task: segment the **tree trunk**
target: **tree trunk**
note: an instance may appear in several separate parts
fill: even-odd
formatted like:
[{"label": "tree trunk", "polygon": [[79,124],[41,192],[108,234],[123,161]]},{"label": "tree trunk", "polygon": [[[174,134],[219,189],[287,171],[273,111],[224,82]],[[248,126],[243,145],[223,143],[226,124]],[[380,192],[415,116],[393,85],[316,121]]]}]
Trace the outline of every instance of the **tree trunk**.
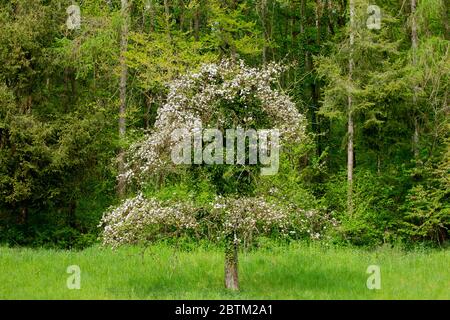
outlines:
[{"label": "tree trunk", "polygon": [[315,21],[317,33],[317,37],[316,41],[317,45],[320,45],[321,31],[321,19],[322,11],[321,9],[322,5],[321,0],[316,0],[316,9],[315,13],[316,17]]},{"label": "tree trunk", "polygon": [[[353,213],[353,180],[354,158],[354,131],[353,108],[353,102],[351,92],[349,92],[348,97],[348,137],[347,160],[347,170],[348,192],[348,197],[347,199],[348,211],[351,216]],[[349,69],[349,78],[350,82],[352,81],[354,61],[353,60],[354,33],[355,0],[350,0],[350,46]]]},{"label": "tree trunk", "polygon": [[[412,62],[414,68],[417,64],[417,51],[418,45],[417,24],[415,15],[416,11],[416,0],[411,0],[411,33],[412,55]],[[414,124],[413,145],[413,149],[414,157],[417,159],[419,155],[419,146],[418,148],[419,140],[419,127],[418,116],[417,103],[418,89],[417,85],[414,85],[413,92],[413,106]]]},{"label": "tree trunk", "polygon": [[28,219],[28,209],[25,205],[21,207],[19,219],[19,224],[23,225],[27,223]]},{"label": "tree trunk", "polygon": [[263,28],[264,38],[264,42],[262,54],[262,61],[264,65],[267,63],[267,58],[268,48],[267,43],[268,45],[268,39],[267,20],[267,0],[261,0],[261,19]]},{"label": "tree trunk", "polygon": [[165,23],[166,33],[170,41],[171,38],[170,31],[170,11],[169,2],[168,0],[164,0],[164,9]]},{"label": "tree trunk", "polygon": [[180,11],[179,16],[179,28],[180,32],[182,32],[184,31],[185,17],[185,10],[184,2],[179,0],[177,4]]},{"label": "tree trunk", "polygon": [[[314,76],[312,91],[313,111],[315,115],[314,120],[316,121],[314,133],[317,135],[316,146],[317,144],[317,155],[319,158],[322,152],[321,143],[321,117],[316,113],[319,111],[320,91],[320,84],[318,78]],[[321,19],[323,14],[322,9],[322,0],[316,0],[316,22],[315,20],[317,34],[316,43],[318,50],[320,50],[322,29],[321,24]],[[315,70],[315,65],[311,67]]]},{"label": "tree trunk", "polygon": [[153,0],[148,0],[147,2],[146,9],[148,10],[149,14],[149,18],[150,20],[149,25],[149,29],[150,33],[153,33],[154,31],[154,23],[155,19],[154,15],[155,15],[154,9]]},{"label": "tree trunk", "polygon": [[300,5],[300,20],[299,18],[300,24],[300,33],[303,35],[305,31],[305,25],[306,11],[306,7],[305,0],[301,0]]},{"label": "tree trunk", "polygon": [[153,101],[151,94],[150,92],[148,96],[147,94],[145,98],[146,104],[146,111],[144,117],[144,128],[145,130],[149,130],[150,128],[150,114]]},{"label": "tree trunk", "polygon": [[194,37],[196,41],[199,41],[200,35],[200,11],[199,7],[196,7],[195,11],[194,20]]},{"label": "tree trunk", "polygon": [[[122,22],[120,50],[120,67],[121,71],[119,87],[120,98],[119,117],[119,137],[121,140],[125,138],[126,130],[126,107],[127,87],[128,69],[125,56],[127,51],[128,41],[128,4],[128,0],[121,0],[121,8]],[[126,192],[126,180],[124,176],[125,160],[125,154],[123,149],[119,150],[118,163],[119,178],[118,185],[118,197],[124,197]]]},{"label": "tree trunk", "polygon": [[237,240],[235,235],[231,235],[226,238],[225,259],[225,285],[226,289],[235,291],[239,290],[238,271],[238,245]]},{"label": "tree trunk", "polygon": [[442,8],[445,13],[442,15],[443,21],[444,26],[445,30],[444,36],[446,40],[450,40],[450,29],[449,25],[450,15],[449,5],[450,5],[448,1],[443,1],[443,8]]},{"label": "tree trunk", "polygon": [[333,9],[332,0],[326,0],[327,15],[328,31],[329,34],[334,35],[334,26]]}]

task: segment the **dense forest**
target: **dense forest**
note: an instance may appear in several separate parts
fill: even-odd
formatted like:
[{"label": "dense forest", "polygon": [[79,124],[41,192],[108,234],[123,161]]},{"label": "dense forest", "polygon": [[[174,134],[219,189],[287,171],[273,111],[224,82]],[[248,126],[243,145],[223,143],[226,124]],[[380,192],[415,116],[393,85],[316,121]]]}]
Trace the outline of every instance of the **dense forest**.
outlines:
[{"label": "dense forest", "polygon": [[[99,225],[109,219],[103,214],[123,205],[164,212],[175,220],[170,226],[153,224],[146,234],[146,240],[180,237],[216,241],[217,204],[208,207],[217,197],[243,215],[248,208],[259,217],[282,208],[295,213],[287,236],[272,228],[267,229],[267,236],[282,240],[299,239],[366,246],[388,243],[442,245],[449,240],[450,214],[450,122],[448,102],[449,76],[449,2],[443,0],[49,0],[0,0],[0,242],[15,246],[38,246],[81,249],[97,242],[102,230]],[[302,115],[304,128],[300,142],[293,138],[281,151],[278,175],[254,178],[254,168],[200,165],[166,170],[150,170],[143,179],[127,179],[127,169],[134,160],[130,151],[142,147],[142,141],[164,127],[158,122],[165,107],[174,102],[173,87],[191,74],[206,72],[206,66],[218,66],[225,82],[228,75],[235,77],[272,71],[277,73],[269,87],[296,105],[291,114]],[[259,98],[249,97],[246,101],[233,102],[233,115],[240,115],[240,105],[249,104],[253,117],[244,124],[258,129],[273,120],[258,108]],[[201,223],[195,230],[179,227],[177,217],[191,214]],[[186,89],[199,93],[211,83],[200,83]],[[230,71],[222,64],[240,66],[239,72]],[[291,118],[287,113],[279,116],[287,124]],[[253,91],[252,81],[241,85]],[[249,243],[251,235],[244,235],[244,244]]]}]

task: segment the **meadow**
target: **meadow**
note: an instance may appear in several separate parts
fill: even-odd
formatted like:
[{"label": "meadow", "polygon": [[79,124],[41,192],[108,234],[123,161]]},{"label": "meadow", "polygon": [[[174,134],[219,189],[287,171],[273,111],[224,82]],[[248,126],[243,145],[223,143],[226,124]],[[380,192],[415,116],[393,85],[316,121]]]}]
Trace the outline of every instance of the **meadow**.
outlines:
[{"label": "meadow", "polygon": [[[56,250],[0,247],[0,299],[191,299],[450,299],[450,250],[419,249],[407,251],[389,247],[383,247],[372,250],[364,249],[327,247],[323,245],[295,243],[251,250],[240,254],[239,266],[241,290],[235,293],[225,290],[223,284],[223,250],[219,247],[200,247],[178,250],[168,245],[160,244],[143,249],[135,246],[124,247],[115,251],[97,246],[80,251],[66,251]],[[369,276],[366,272],[369,265],[379,265],[381,272],[381,290],[369,290],[365,284]],[[67,268],[72,265],[80,266],[81,273],[81,286],[79,290],[69,290],[66,283],[68,278]]]}]

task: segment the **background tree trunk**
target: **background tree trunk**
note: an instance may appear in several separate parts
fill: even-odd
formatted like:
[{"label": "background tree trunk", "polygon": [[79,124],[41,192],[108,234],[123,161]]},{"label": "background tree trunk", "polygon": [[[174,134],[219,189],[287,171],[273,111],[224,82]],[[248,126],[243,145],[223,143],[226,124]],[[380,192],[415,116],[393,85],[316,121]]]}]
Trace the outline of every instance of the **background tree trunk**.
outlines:
[{"label": "background tree trunk", "polygon": [[[317,150],[317,156],[321,155],[322,151],[320,137],[321,139],[321,121],[320,117],[317,113],[320,107],[320,85],[318,77],[314,76],[314,80],[312,82],[312,86],[311,91],[312,97],[314,118],[312,119],[316,122],[313,124],[314,132],[317,136],[316,140]],[[316,4],[315,21],[317,35],[316,42],[317,49],[320,51],[322,28],[321,23],[321,19],[323,14],[322,7],[322,0],[316,0]],[[315,67],[311,60],[311,66],[315,71]]]},{"label": "background tree trunk", "polygon": [[149,13],[150,22],[149,29],[150,33],[153,33],[154,31],[155,13],[154,9],[153,0],[148,0],[147,5],[147,9]]},{"label": "background tree trunk", "polygon": [[195,8],[194,21],[194,36],[196,41],[199,41],[200,37],[200,9],[198,6]]},{"label": "background tree trunk", "polygon": [[261,19],[263,28],[264,38],[264,43],[262,53],[262,60],[263,64],[267,64],[268,44],[268,37],[269,35],[267,25],[267,12],[268,10],[267,5],[267,0],[261,0]]},{"label": "background tree trunk", "polygon": [[169,2],[168,0],[164,0],[164,13],[165,23],[166,33],[170,41],[171,36],[170,35],[170,25],[171,21],[170,20],[171,18],[170,13],[170,9]]},{"label": "background tree trunk", "polygon": [[[411,34],[412,56],[412,62],[414,68],[417,64],[417,51],[418,45],[417,24],[415,15],[416,13],[416,0],[411,0]],[[419,131],[418,114],[417,103],[418,89],[417,85],[414,85],[413,92],[413,106],[414,124],[413,145],[413,149],[414,157],[417,159],[419,155],[419,146],[418,148],[419,140]]]},{"label": "background tree trunk", "polygon": [[[126,109],[127,87],[128,69],[125,55],[127,51],[128,43],[128,20],[129,16],[128,7],[128,0],[121,0],[121,8],[122,22],[120,50],[120,65],[121,73],[119,87],[120,96],[119,119],[119,137],[121,141],[125,138],[126,130]],[[124,197],[126,190],[126,180],[123,175],[125,164],[125,154],[123,149],[119,150],[118,163],[119,176],[118,187],[118,197]]]},{"label": "background tree trunk", "polygon": [[[351,92],[348,95],[348,132],[347,163],[348,197],[347,199],[348,211],[351,216],[353,212],[353,180],[354,158],[354,132],[353,109],[353,102]],[[349,70],[349,78],[350,82],[352,81],[354,61],[353,60],[354,33],[354,28],[355,4],[354,0],[350,0],[349,4],[350,6],[350,47]]]}]

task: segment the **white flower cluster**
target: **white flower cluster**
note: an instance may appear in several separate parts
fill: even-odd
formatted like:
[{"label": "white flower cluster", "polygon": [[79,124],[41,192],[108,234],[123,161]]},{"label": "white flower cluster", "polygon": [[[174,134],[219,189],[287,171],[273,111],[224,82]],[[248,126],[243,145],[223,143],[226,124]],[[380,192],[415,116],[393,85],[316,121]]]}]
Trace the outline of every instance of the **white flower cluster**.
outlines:
[{"label": "white flower cluster", "polygon": [[212,217],[220,217],[215,219],[221,221],[222,225],[221,234],[224,235],[236,234],[239,238],[248,238],[254,235],[268,233],[275,228],[285,234],[288,232],[289,224],[289,216],[287,211],[278,203],[270,203],[262,197],[254,197],[232,198],[217,197],[213,206]]},{"label": "white flower cluster", "polygon": [[304,137],[305,127],[305,119],[288,96],[279,90],[274,89],[276,78],[283,68],[276,64],[270,64],[261,69],[248,67],[241,61],[235,64],[229,60],[225,60],[218,64],[206,64],[202,66],[199,72],[190,73],[171,83],[166,103],[159,109],[154,131],[132,146],[128,155],[127,171],[125,175],[127,179],[138,178],[163,170],[167,171],[174,167],[170,160],[170,148],[178,141],[172,141],[171,136],[172,132],[177,129],[186,129],[190,131],[201,130],[202,125],[217,127],[223,127],[231,113],[226,108],[236,101],[240,101],[243,111],[248,111],[234,126],[246,125],[253,118],[250,109],[246,105],[257,105],[272,122],[272,126],[280,131],[281,141],[298,142]]},{"label": "white flower cluster", "polygon": [[[208,231],[216,234],[208,234],[207,236],[223,237],[232,234],[236,235],[238,240],[246,240],[255,235],[267,233],[276,229],[284,234],[288,234],[289,224],[289,217],[287,211],[278,204],[268,202],[261,197],[235,198],[228,198],[218,197],[216,201],[205,207],[196,207],[187,202],[163,203],[154,199],[147,199],[141,194],[136,197],[125,201],[118,208],[113,208],[103,216],[100,226],[104,227],[102,237],[104,245],[115,247],[125,244],[131,244],[154,239],[171,231],[172,235],[181,234],[185,231],[192,230],[198,234],[205,223],[214,225],[213,229]],[[208,213],[205,215],[197,215],[200,211]]]},{"label": "white flower cluster", "polygon": [[296,234],[299,236],[305,235],[309,236],[311,240],[317,240],[322,239],[328,228],[332,229],[337,228],[339,224],[337,220],[328,213],[324,212],[320,212],[316,209],[304,210],[293,204],[288,204],[286,208],[291,213],[290,218],[290,225],[293,230],[290,231],[291,234]]},{"label": "white flower cluster", "polygon": [[164,227],[167,230],[171,229],[177,232],[188,229],[194,229],[198,226],[194,215],[195,209],[190,203],[173,203],[166,205],[155,199],[145,199],[141,193],[134,198],[125,200],[120,206],[113,208],[104,214],[99,227],[103,227],[103,232],[102,237],[104,245],[108,245],[115,247],[124,244],[130,244],[149,239],[152,235],[151,228],[162,234],[160,227]]}]

